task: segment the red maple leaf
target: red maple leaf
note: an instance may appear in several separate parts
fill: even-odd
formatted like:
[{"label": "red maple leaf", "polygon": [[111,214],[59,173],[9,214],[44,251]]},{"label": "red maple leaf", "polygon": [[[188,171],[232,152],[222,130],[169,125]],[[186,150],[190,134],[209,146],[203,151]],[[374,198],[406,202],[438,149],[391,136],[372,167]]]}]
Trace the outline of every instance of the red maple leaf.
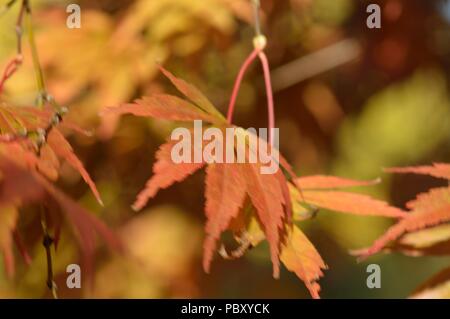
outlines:
[{"label": "red maple leaf", "polygon": [[[333,190],[339,188],[369,185],[378,181],[363,182],[333,177],[321,176],[298,178],[284,158],[264,140],[250,134],[249,139],[255,138],[259,145],[270,151],[274,158],[278,158],[280,169],[274,174],[261,174],[260,168],[263,164],[259,161],[240,163],[236,161],[229,163],[208,162],[204,160],[198,162],[176,163],[172,160],[171,153],[176,142],[170,140],[159,148],[153,168],[153,176],[148,181],[132,207],[136,210],[140,210],[161,190],[183,180],[206,165],[205,213],[206,219],[203,266],[207,273],[210,269],[210,265],[222,233],[229,230],[235,233],[243,247],[254,246],[265,238],[269,243],[274,277],[278,277],[280,259],[290,271],[295,272],[305,283],[313,297],[318,297],[320,288],[317,282],[326,266],[319,254],[299,228],[293,224],[293,203],[297,203],[356,214],[386,216],[399,218],[405,216],[404,212],[381,201],[362,195]],[[232,125],[221,115],[201,92],[193,86],[162,69],[162,71],[188,100],[166,95],[155,95],[138,100],[134,103],[106,109],[106,112],[118,115],[130,114],[166,120],[187,121],[203,120],[208,126],[217,128],[223,132],[228,128],[235,128],[238,136],[245,131]],[[247,142],[243,149],[233,148],[234,157],[240,150],[249,156],[253,150]],[[205,145],[203,140],[201,144],[191,143],[191,153],[195,153],[195,148]],[[221,144],[225,153],[227,148],[225,144]],[[239,251],[245,252],[245,248]]]}]

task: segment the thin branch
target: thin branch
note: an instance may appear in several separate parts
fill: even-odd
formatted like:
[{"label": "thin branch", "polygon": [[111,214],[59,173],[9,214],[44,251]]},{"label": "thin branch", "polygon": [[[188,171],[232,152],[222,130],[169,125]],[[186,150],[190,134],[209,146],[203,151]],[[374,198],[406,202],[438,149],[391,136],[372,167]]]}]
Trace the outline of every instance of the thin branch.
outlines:
[{"label": "thin branch", "polygon": [[47,225],[47,218],[46,211],[44,206],[42,206],[41,217],[41,222],[43,234],[43,245],[46,251],[47,267],[47,280],[46,282],[47,286],[51,292],[54,299],[58,299],[57,290],[57,286],[54,280],[53,262],[51,248],[54,243],[54,241],[52,237],[49,233]]},{"label": "thin branch", "polygon": [[30,4],[28,0],[22,0],[25,7],[27,27],[28,40],[30,45],[32,55],[33,65],[35,70],[37,86],[38,88],[39,94],[37,103],[38,107],[42,107],[48,98],[48,94],[46,88],[42,68],[40,62],[36,44],[33,25],[32,20],[32,13]]},{"label": "thin branch", "polygon": [[252,0],[253,7],[254,21],[254,25],[256,36],[258,36],[262,35],[261,29],[260,14],[260,0]]},{"label": "thin branch", "polygon": [[[0,80],[0,93],[2,93],[6,81],[14,75],[23,61],[22,50],[23,17],[24,17],[26,7],[24,2],[22,2],[16,24],[17,49],[16,57],[11,60],[7,65]],[[6,4],[4,8],[6,8],[5,12],[18,0],[13,0]]]},{"label": "thin branch", "polygon": [[10,0],[10,1],[5,4],[5,5],[0,8],[0,17],[8,11],[17,1],[18,0]]},{"label": "thin branch", "polygon": [[25,14],[26,8],[26,3],[23,1],[21,4],[21,6],[17,20],[16,24],[16,28],[17,48],[17,53],[20,57],[22,54],[22,45],[23,25],[23,19]]}]

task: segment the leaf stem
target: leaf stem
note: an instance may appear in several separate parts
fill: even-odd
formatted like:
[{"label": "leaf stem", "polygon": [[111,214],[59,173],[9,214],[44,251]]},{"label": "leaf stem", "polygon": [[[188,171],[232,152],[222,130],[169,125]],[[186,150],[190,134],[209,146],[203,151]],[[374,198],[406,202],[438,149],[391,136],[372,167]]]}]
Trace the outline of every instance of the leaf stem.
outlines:
[{"label": "leaf stem", "polygon": [[38,99],[37,103],[38,107],[42,107],[47,99],[47,92],[44,79],[42,68],[40,64],[39,57],[36,44],[33,25],[32,20],[32,13],[30,4],[28,0],[23,0],[23,4],[25,7],[26,19],[28,40],[29,42],[32,56],[33,64],[35,72],[37,85],[39,93]]},{"label": "leaf stem", "polygon": [[270,72],[270,68],[269,63],[267,57],[263,51],[259,51],[258,55],[263,67],[264,77],[266,89],[268,107],[269,135],[269,140],[271,145],[273,146],[274,140],[274,135],[273,135],[275,127],[274,103],[272,86]]},{"label": "leaf stem", "polygon": [[244,62],[240,69],[234,85],[234,86],[230,101],[228,108],[227,121],[231,124],[237,98],[242,81],[244,76],[252,62],[254,61],[257,56],[260,50],[254,49]]},{"label": "leaf stem", "polygon": [[274,105],[273,92],[270,72],[270,68],[268,60],[264,50],[267,44],[267,38],[261,33],[260,12],[260,0],[252,0],[254,12],[254,18],[255,36],[253,40],[254,49],[244,62],[239,71],[234,85],[228,109],[227,120],[231,125],[236,101],[243,78],[249,67],[256,57],[259,57],[263,68],[264,78],[267,98],[268,116],[269,142],[272,146],[274,142],[275,116],[274,111]]},{"label": "leaf stem", "polygon": [[261,6],[260,5],[260,0],[252,0],[253,6],[254,21],[254,25],[256,36],[258,36],[262,35],[261,29],[260,16],[259,11]]},{"label": "leaf stem", "polygon": [[[16,24],[17,49],[16,57],[11,60],[7,65],[0,80],[0,93],[2,93],[6,81],[14,75],[23,61],[22,50],[22,39],[23,27],[22,29],[23,22],[23,18],[25,11],[25,4],[26,3],[22,2],[18,18]],[[0,15],[8,10],[17,0],[12,0],[4,6],[3,10],[1,11]]]}]

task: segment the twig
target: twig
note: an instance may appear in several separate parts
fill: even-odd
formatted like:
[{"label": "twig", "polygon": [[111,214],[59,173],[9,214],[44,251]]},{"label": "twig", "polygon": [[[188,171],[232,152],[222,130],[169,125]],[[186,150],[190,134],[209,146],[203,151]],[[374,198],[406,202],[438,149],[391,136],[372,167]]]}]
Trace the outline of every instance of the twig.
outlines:
[{"label": "twig", "polygon": [[40,64],[39,57],[36,44],[33,25],[32,20],[32,13],[30,4],[28,0],[22,0],[25,8],[27,27],[28,40],[30,45],[32,56],[33,64],[35,72],[37,85],[39,93],[37,103],[38,107],[42,107],[46,101],[50,98],[47,92],[43,74],[42,68]]},{"label": "twig", "polygon": [[5,5],[0,8],[0,17],[8,11],[17,1],[18,0],[10,0],[10,1],[5,4]]},{"label": "twig", "polygon": [[[23,61],[22,48],[23,19],[26,7],[24,2],[22,2],[18,18],[16,24],[17,49],[16,57],[9,62],[6,67],[0,80],[0,93],[2,93],[4,86],[5,82],[16,72]],[[0,15],[5,12],[18,0],[13,0],[6,4],[4,8],[4,12],[0,13]]]},{"label": "twig", "polygon": [[17,49],[17,53],[20,57],[22,54],[22,45],[23,25],[23,19],[25,14],[26,8],[26,3],[23,1],[21,4],[21,9],[20,7],[19,15],[17,19],[16,26]]},{"label": "twig", "polygon": [[41,217],[41,222],[43,234],[43,245],[46,251],[47,267],[47,280],[46,282],[47,286],[51,292],[54,299],[58,299],[57,290],[57,286],[54,280],[53,264],[51,248],[54,243],[54,241],[48,231],[46,211],[44,206],[42,206]]}]

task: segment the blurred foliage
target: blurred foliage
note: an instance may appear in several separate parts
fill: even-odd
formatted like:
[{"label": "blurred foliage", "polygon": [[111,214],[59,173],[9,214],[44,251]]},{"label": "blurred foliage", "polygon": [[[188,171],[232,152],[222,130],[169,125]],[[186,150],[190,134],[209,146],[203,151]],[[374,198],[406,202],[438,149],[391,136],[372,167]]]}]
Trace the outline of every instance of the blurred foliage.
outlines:
[{"label": "blurred foliage", "polygon": [[[63,238],[55,258],[60,295],[71,297],[307,297],[307,292],[293,275],[283,272],[279,281],[273,281],[266,246],[259,247],[242,260],[232,262],[216,261],[211,275],[203,275],[200,262],[203,216],[203,179],[201,174],[195,175],[182,184],[160,194],[145,211],[136,215],[129,207],[147,179],[154,157],[154,152],[171,130],[172,124],[128,117],[119,122],[116,117],[98,117],[103,107],[119,105],[151,92],[172,91],[166,80],[159,76],[158,63],[197,86],[224,112],[237,70],[252,46],[251,6],[247,0],[128,0],[68,1],[32,0],[39,52],[49,90],[60,104],[68,106],[70,118],[86,128],[97,130],[94,137],[72,137],[72,143],[99,187],[106,205],[101,209],[75,172],[64,167],[60,185],[69,193],[119,231],[130,251],[126,257],[112,256],[100,250],[93,289],[65,290],[65,265],[79,261],[71,238]],[[437,161],[450,162],[449,139],[450,24],[448,1],[398,0],[361,1],[355,0],[261,0],[264,11],[264,30],[270,40],[267,51],[273,70],[345,40],[353,40],[361,51],[357,58],[291,84],[275,94],[277,125],[280,129],[281,149],[299,174],[326,173],[362,179],[382,176],[384,182],[371,191],[380,198],[391,199],[399,206],[436,182],[431,179],[396,180],[381,174],[381,167],[409,165]],[[317,219],[306,224],[306,230],[331,268],[321,282],[324,297],[404,297],[433,272],[449,262],[444,259],[379,256],[372,260],[382,266],[382,289],[370,291],[366,286],[366,263],[357,264],[347,253],[347,249],[365,246],[382,233],[386,225],[383,220],[332,215],[327,212],[319,212]],[[39,245],[32,251],[33,263],[29,268],[21,265],[13,281],[6,280],[0,262],[0,297],[49,296],[44,284],[46,275],[44,249]],[[265,99],[260,69],[254,67],[246,78],[239,96],[235,122],[244,127],[266,127]],[[25,63],[18,73],[7,82],[5,99],[16,104],[30,105],[34,104],[36,88],[29,50],[25,44]],[[16,6],[0,18],[0,65],[4,66],[15,53],[16,42],[14,27],[18,10]],[[371,30],[366,27],[366,5],[379,2],[383,11],[382,30]],[[82,29],[66,29],[66,4],[78,2],[82,9]],[[291,68],[291,75],[300,76],[304,70]],[[312,67],[325,63],[319,58]],[[345,55],[349,52],[336,52],[333,56]]]}]

